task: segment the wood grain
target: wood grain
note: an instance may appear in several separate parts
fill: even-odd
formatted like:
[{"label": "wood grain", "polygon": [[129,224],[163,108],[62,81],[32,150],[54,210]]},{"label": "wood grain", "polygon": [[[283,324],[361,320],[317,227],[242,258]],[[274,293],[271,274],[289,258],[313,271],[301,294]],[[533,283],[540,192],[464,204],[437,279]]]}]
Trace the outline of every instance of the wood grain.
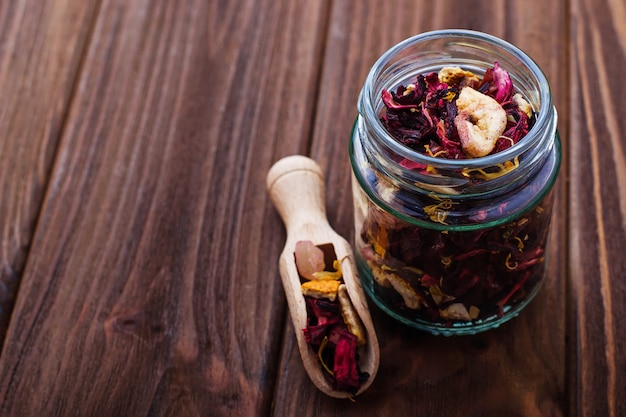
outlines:
[{"label": "wood grain", "polygon": [[[8,0],[0,2],[0,215],[0,341],[5,342],[0,360],[0,415],[5,416],[327,416],[626,416],[626,328],[625,324],[626,274],[626,120],[622,115],[626,100],[619,83],[626,67],[626,4],[621,0],[526,1],[488,0],[393,1],[213,0]],[[557,186],[547,282],[539,296],[518,318],[499,329],[474,337],[437,338],[406,329],[370,306],[381,348],[380,367],[374,384],[354,403],[327,397],[312,385],[302,365],[280,282],[278,263],[286,232],[265,190],[265,177],[271,164],[290,153],[311,155],[326,174],[327,215],[332,228],[349,238],[353,230],[348,139],[356,113],[357,97],[371,64],[391,45],[419,32],[451,27],[481,30],[506,39],[526,51],[548,75],[559,116],[564,158]]]},{"label": "wood grain", "polygon": [[[548,280],[541,294],[519,318],[495,331],[473,337],[439,338],[414,332],[394,323],[371,305],[381,345],[381,363],[377,379],[369,390],[355,404],[327,400],[320,392],[313,392],[305,386],[306,380],[298,363],[296,347],[286,334],[274,415],[356,415],[360,416],[401,415],[491,416],[502,415],[566,415],[565,329],[566,325],[565,274],[561,260],[566,220],[564,190],[559,183],[555,191],[557,216],[551,238],[551,257]],[[472,1],[463,3],[463,8],[453,1],[427,2],[395,2],[392,7],[386,2],[372,1],[349,5],[344,2],[333,3],[323,71],[320,84],[322,88],[317,108],[312,155],[323,166],[327,176],[328,216],[333,227],[345,236],[353,236],[350,177],[347,147],[351,127],[355,117],[357,97],[368,70],[380,54],[397,42],[419,32],[440,28],[459,27],[486,31],[517,44],[541,64],[552,83],[557,106],[565,107],[567,95],[567,54],[562,52],[567,27],[562,24],[567,12],[563,3],[538,3],[532,7],[505,2]]]},{"label": "wood grain", "polygon": [[261,415],[269,410],[285,307],[284,297],[276,270],[281,243],[279,218],[272,213],[263,182],[270,163],[282,156],[307,150],[310,130],[326,8],[320,1],[298,5],[288,1],[255,2],[151,1],[102,0],[55,161],[48,190],[30,252],[0,367],[0,415],[108,416]]},{"label": "wood grain", "polygon": [[0,93],[3,103],[0,115],[0,215],[0,347],[4,339],[28,253],[56,149],[71,96],[74,82],[82,57],[92,21],[97,7],[97,1],[42,0],[38,1],[6,1],[0,3]]},{"label": "wood grain", "polygon": [[579,81],[573,85],[570,102],[571,124],[570,224],[569,269],[570,286],[568,296],[573,301],[570,309],[571,319],[569,329],[574,344],[570,345],[569,357],[572,416],[599,415],[614,417],[626,414],[626,405],[623,400],[623,394],[626,390],[626,328],[624,321],[626,292],[626,259],[623,254],[626,243],[626,144],[624,140],[626,121],[622,115],[626,100],[624,94],[614,94],[616,84],[622,77],[626,62],[626,34],[621,23],[626,16],[626,7],[623,2],[615,1],[600,4],[585,0],[579,0],[572,3],[571,78]]}]

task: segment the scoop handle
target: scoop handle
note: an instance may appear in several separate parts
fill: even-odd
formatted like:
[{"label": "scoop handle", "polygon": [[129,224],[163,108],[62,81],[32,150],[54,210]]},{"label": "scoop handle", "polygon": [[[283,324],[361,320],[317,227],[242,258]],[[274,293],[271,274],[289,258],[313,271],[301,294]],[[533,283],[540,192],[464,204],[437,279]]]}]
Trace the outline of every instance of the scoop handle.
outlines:
[{"label": "scoop handle", "polygon": [[267,189],[274,204],[286,227],[288,234],[292,233],[306,225],[313,225],[324,226],[328,224],[325,208],[325,189],[323,172],[315,161],[302,155],[292,155],[279,160],[270,169],[267,175]]}]

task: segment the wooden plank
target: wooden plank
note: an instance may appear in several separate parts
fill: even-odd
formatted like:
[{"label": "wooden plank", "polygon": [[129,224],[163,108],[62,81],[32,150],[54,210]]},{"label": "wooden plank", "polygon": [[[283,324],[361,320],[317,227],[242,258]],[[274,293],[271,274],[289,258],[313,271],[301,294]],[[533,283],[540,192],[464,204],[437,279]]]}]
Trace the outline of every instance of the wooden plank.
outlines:
[{"label": "wooden plank", "polygon": [[[561,184],[567,175],[565,163],[557,189],[556,217],[552,231],[549,277],[542,292],[521,316],[497,330],[473,337],[446,338],[434,337],[411,331],[395,323],[373,307],[373,313],[381,347],[381,363],[377,379],[367,393],[357,398],[356,404],[333,400],[316,391],[307,380],[291,336],[293,329],[288,325],[282,356],[274,409],[277,416],[306,415],[342,416],[419,415],[473,416],[518,415],[562,415],[567,408],[563,395],[565,388],[565,286],[566,190]],[[322,89],[317,108],[312,156],[320,162],[327,175],[328,214],[331,224],[345,236],[353,236],[352,206],[347,142],[356,113],[357,97],[368,70],[380,54],[397,42],[419,32],[440,28],[459,27],[486,31],[517,44],[540,64],[551,81],[565,131],[567,127],[567,51],[563,52],[567,41],[566,11],[564,2],[543,2],[538,0],[525,3],[474,1],[460,3],[453,1],[423,2],[334,2],[331,14],[331,23],[326,44],[325,65],[320,84]]]},{"label": "wooden plank", "polygon": [[0,95],[4,99],[0,113],[0,211],[0,240],[2,244],[0,252],[0,347],[4,338],[32,239],[39,210],[45,192],[50,170],[86,41],[96,10],[97,1],[36,0],[32,1],[5,1],[0,3]]},{"label": "wooden plank", "polygon": [[623,116],[626,100],[626,95],[615,92],[626,66],[626,31],[622,23],[626,17],[626,5],[622,2],[597,2],[586,0],[576,0],[571,5],[572,21],[571,66],[572,92],[570,102],[570,212],[570,249],[569,259],[570,281],[568,297],[573,300],[570,310],[571,319],[569,328],[571,336],[568,365],[570,370],[571,416],[601,415],[611,417],[626,415],[626,403],[623,397],[626,387],[626,327],[624,322],[626,293],[626,259],[623,254],[626,242],[626,121]]},{"label": "wooden plank", "polygon": [[103,0],[52,174],[52,178],[26,268],[5,350],[0,362],[0,415],[110,416],[261,415],[269,411],[285,308],[278,272],[278,256],[285,239],[277,232],[282,226],[265,193],[265,175],[272,162],[286,154],[307,152],[327,9],[324,2],[265,1],[213,2],[199,1]]}]

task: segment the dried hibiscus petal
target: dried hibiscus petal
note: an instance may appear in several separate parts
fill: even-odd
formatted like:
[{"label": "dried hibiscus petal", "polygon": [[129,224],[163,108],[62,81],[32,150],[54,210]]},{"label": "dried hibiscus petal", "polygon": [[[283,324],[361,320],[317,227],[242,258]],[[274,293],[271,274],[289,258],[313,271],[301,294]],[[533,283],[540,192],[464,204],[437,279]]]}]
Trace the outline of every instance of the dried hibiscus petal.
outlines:
[{"label": "dried hibiscus petal", "polygon": [[325,323],[327,324],[317,325],[307,325],[303,330],[305,337],[306,342],[313,347],[318,347],[322,344],[324,339],[327,337],[329,325],[330,326],[337,323],[340,320],[337,318],[336,320]]},{"label": "dried hibiscus petal", "polygon": [[502,103],[511,99],[513,91],[513,85],[508,72],[501,68],[498,62],[495,62],[493,68],[487,69],[482,81],[479,84],[478,89],[490,96],[500,103]]},{"label": "dried hibiscus petal", "polygon": [[336,323],[334,322],[341,317],[341,310],[339,304],[333,301],[305,296],[308,317],[310,322],[315,325],[323,325]]},{"label": "dried hibiscus petal", "polygon": [[335,389],[354,393],[358,390],[359,384],[359,375],[357,367],[356,355],[357,343],[357,338],[346,329],[340,332],[335,343],[334,354],[333,371],[335,379]]}]

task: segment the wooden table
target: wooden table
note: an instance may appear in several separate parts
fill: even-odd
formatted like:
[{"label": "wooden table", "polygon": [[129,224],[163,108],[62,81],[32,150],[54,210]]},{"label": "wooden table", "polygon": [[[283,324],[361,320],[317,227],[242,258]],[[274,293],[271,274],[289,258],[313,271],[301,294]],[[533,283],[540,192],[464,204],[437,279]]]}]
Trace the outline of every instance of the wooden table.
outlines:
[{"label": "wooden table", "polygon": [[[0,359],[0,416],[622,416],[626,415],[626,121],[626,96],[622,84],[626,63],[626,4],[623,0],[519,1],[345,1],[243,0],[237,1],[93,0],[3,0],[0,5],[0,279],[2,353]],[[497,330],[471,337],[442,338],[411,331],[371,308],[381,347],[381,367],[373,386],[354,402],[329,398],[312,386],[301,365],[276,263],[285,239],[285,230],[266,193],[264,180],[269,167],[283,155],[306,154],[317,160],[326,173],[328,217],[334,228],[346,237],[353,234],[347,143],[363,79],[376,58],[395,43],[418,32],[449,27],[481,29],[518,45],[537,61],[552,82],[565,158],[556,188],[557,200],[550,243],[549,278],[538,298],[516,319]]]}]

